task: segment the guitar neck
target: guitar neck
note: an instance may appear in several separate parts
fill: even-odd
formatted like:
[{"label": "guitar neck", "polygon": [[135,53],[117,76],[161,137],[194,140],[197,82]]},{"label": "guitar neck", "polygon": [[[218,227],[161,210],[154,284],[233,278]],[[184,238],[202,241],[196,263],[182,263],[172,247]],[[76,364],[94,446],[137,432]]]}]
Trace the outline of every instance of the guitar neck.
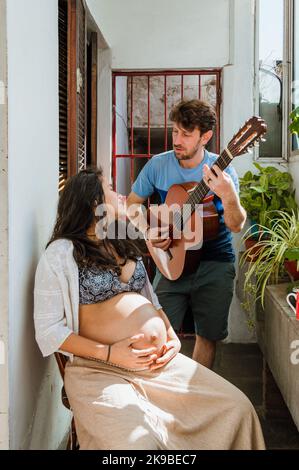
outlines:
[{"label": "guitar neck", "polygon": [[[209,192],[209,188],[206,184],[203,179],[202,179],[200,183],[196,186],[192,193],[189,197],[186,203],[191,205],[193,210],[195,209],[195,205],[202,203],[203,200],[208,193]],[[224,150],[215,162],[214,165],[217,165],[221,170],[222,171],[230,164],[232,160],[228,153]]]}]

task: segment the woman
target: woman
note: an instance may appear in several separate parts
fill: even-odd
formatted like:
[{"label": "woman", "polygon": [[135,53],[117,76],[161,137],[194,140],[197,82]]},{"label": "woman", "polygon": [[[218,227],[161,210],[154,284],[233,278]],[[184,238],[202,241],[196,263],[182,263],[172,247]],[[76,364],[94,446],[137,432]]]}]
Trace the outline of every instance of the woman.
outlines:
[{"label": "woman", "polygon": [[[37,341],[44,356],[60,351],[70,357],[65,370],[65,388],[74,414],[80,449],[182,449],[264,449],[264,443],[259,421],[250,402],[241,391],[211,371],[179,353],[180,343],[153,291],[139,253],[132,241],[103,236],[103,212],[97,210],[105,202],[108,207],[117,207],[115,195],[100,171],[86,170],[68,180],[59,202],[57,218],[53,234],[37,268],[35,283],[35,324]],[[98,239],[100,221],[102,225],[102,238]],[[110,211],[104,221],[111,220]]]}]

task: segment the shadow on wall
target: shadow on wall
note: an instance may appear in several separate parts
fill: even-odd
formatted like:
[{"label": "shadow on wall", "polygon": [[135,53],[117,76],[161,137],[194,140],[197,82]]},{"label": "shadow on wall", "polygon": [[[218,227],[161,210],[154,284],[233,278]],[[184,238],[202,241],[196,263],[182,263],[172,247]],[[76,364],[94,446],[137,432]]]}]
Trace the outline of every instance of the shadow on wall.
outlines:
[{"label": "shadow on wall", "polygon": [[[15,339],[11,333],[11,346],[15,349],[9,366],[12,375],[11,384],[13,400],[11,414],[11,441],[13,449],[57,449],[65,438],[71,419],[69,411],[64,408],[61,402],[61,391],[62,383],[54,356],[49,358],[43,358],[35,339],[35,333],[33,317],[34,303],[33,295],[35,274],[40,255],[46,246],[41,241],[44,237],[45,227],[32,222],[30,232],[26,234],[26,239],[31,241],[31,252],[30,261],[27,265],[27,271],[22,273],[20,289],[14,295],[22,296],[16,304],[23,305],[23,316],[13,313],[19,324],[15,325]],[[13,346],[17,340],[16,348]],[[34,214],[30,220],[34,220]]]}]

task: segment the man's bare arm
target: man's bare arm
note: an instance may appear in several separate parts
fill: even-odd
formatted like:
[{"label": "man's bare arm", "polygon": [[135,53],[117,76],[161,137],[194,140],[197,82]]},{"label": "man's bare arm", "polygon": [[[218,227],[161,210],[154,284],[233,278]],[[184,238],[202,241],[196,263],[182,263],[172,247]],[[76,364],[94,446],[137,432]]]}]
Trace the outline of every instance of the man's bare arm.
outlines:
[{"label": "man's bare arm", "polygon": [[236,233],[240,232],[244,225],[246,220],[246,213],[245,209],[241,206],[240,201],[238,195],[235,193],[227,197],[222,199],[222,202],[224,210],[224,220],[226,225],[231,231]]},{"label": "man's bare arm", "polygon": [[139,196],[135,193],[131,192],[128,197],[126,201],[127,209],[127,215],[130,221],[141,233],[145,234],[148,226],[144,210],[142,209],[142,205],[146,199]]},{"label": "man's bare arm", "polygon": [[206,185],[221,199],[224,210],[224,220],[227,227],[233,232],[240,232],[244,225],[246,220],[246,210],[241,206],[240,201],[233,182],[231,178],[227,173],[220,170],[216,164],[211,170],[207,165],[204,165],[203,172]]},{"label": "man's bare arm", "polygon": [[150,234],[148,230],[149,229],[146,213],[146,208],[142,205],[146,198],[139,197],[135,192],[131,192],[128,197],[126,202],[127,206],[127,215],[132,224],[143,234],[144,238],[150,239],[151,244],[156,248],[159,248],[163,250],[167,250],[171,244],[171,240],[169,237],[165,238],[150,238]]}]

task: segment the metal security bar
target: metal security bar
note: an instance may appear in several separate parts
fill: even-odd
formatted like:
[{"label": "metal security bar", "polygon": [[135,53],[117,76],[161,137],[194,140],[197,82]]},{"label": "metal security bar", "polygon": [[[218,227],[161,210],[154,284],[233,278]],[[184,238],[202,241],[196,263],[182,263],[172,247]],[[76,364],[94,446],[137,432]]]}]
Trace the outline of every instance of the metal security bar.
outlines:
[{"label": "metal security bar", "polygon": [[209,149],[218,154],[220,150],[220,117],[221,95],[221,69],[205,69],[194,71],[138,71],[134,72],[118,71],[113,72],[113,87],[112,91],[113,105],[112,136],[112,168],[113,186],[115,190],[123,194],[128,194],[132,184],[145,163],[155,154],[172,149],[171,129],[172,125],[168,117],[172,106],[182,99],[202,99],[214,105],[217,115],[217,126]]}]

